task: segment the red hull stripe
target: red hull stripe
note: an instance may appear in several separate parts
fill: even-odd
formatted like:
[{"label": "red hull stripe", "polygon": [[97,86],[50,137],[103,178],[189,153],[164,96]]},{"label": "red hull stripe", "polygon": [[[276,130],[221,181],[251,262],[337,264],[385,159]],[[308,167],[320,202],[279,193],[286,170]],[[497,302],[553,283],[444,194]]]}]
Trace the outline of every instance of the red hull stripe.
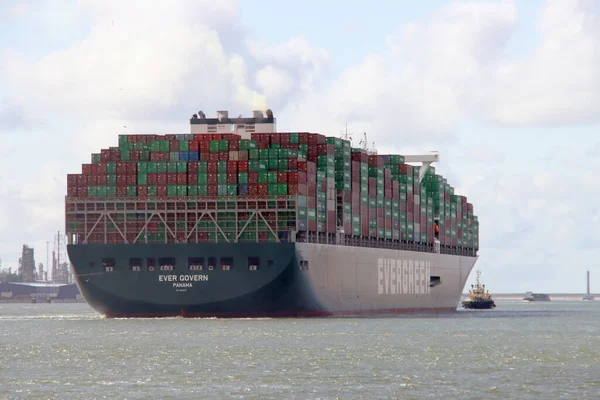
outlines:
[{"label": "red hull stripe", "polygon": [[331,312],[327,311],[301,311],[295,312],[291,311],[271,312],[254,312],[250,313],[246,312],[189,313],[184,311],[177,313],[105,313],[107,318],[154,318],[169,317],[202,318],[282,318],[309,317],[353,316],[385,315],[413,313],[440,313],[455,312],[458,308],[446,307],[441,308],[410,308],[392,309],[335,311]]}]

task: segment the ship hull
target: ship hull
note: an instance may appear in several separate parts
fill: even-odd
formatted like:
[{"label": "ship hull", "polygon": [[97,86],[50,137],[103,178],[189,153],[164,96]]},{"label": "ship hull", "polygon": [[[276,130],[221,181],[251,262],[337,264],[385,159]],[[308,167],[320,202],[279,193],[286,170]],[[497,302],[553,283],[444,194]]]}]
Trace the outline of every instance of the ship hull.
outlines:
[{"label": "ship hull", "polygon": [[[456,311],[466,281],[477,259],[472,257],[382,249],[301,243],[195,243],[191,244],[125,244],[71,245],[67,248],[80,292],[91,307],[108,317],[293,317],[375,315],[415,312],[445,312]],[[189,259],[198,257],[231,258],[233,262],[229,270],[223,270],[217,265],[211,270],[205,265],[203,270],[189,270]],[[167,259],[174,260],[174,271],[149,270],[145,264],[135,271],[131,269],[132,259]],[[102,265],[107,258],[115,261],[114,270],[106,271]],[[249,258],[259,267],[255,270],[249,268]]]},{"label": "ship hull", "polygon": [[464,301],[462,302],[463,308],[468,309],[492,309],[496,307],[494,301],[492,300],[482,300],[480,301]]}]

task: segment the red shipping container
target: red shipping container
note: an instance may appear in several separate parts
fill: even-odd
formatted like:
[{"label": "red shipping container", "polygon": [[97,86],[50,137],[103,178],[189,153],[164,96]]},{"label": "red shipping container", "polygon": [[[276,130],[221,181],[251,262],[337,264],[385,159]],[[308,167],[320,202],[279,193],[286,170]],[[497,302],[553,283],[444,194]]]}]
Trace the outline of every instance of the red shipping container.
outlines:
[{"label": "red shipping container", "polygon": [[120,150],[118,149],[110,149],[110,160],[108,161],[116,161],[114,162],[120,161]]},{"label": "red shipping container", "polygon": [[219,153],[215,153],[211,152],[210,153],[206,153],[208,157],[208,160],[214,162],[218,162],[219,160]]},{"label": "red shipping container", "polygon": [[167,185],[177,185],[177,173],[168,173],[166,174],[167,178]]},{"label": "red shipping container", "polygon": [[198,172],[198,163],[196,162],[188,162],[187,165],[187,170],[188,174],[197,174]]},{"label": "red shipping container", "polygon": [[377,208],[377,217],[380,218],[384,218],[385,214],[385,210],[382,208]]},{"label": "red shipping container", "polygon": [[249,196],[257,196],[258,194],[258,185],[255,183],[251,183],[253,184],[249,184],[248,188],[248,192]]},{"label": "red shipping container", "polygon": [[297,164],[297,168],[298,172],[302,172],[307,173],[308,171],[308,163],[305,161],[298,161]]},{"label": "red shipping container", "polygon": [[126,175],[128,171],[127,164],[129,163],[123,162],[117,162],[116,165],[116,174],[119,174]]},{"label": "red shipping container", "polygon": [[[288,172],[287,175],[287,182],[291,184],[297,184],[299,181],[299,173],[297,172]],[[284,182],[279,182],[282,183],[286,183]],[[306,176],[305,174],[304,177]]]},{"label": "red shipping container", "polygon": [[258,172],[249,172],[248,175],[248,182],[250,185],[254,184],[258,184]]},{"label": "red shipping container", "polygon": [[214,197],[218,195],[218,187],[217,185],[213,185],[209,184],[207,188],[208,194],[208,196],[210,196]]},{"label": "red shipping container", "polygon": [[77,197],[87,197],[87,188],[85,187],[78,187],[77,190]]},{"label": "red shipping container", "polygon": [[268,149],[270,145],[268,141],[267,141],[261,140],[263,141],[257,141],[257,148],[260,149]]},{"label": "red shipping container", "polygon": [[273,144],[281,144],[281,140],[280,135],[279,133],[272,133],[268,136],[270,136],[270,143]]},{"label": "red shipping container", "polygon": [[218,162],[214,161],[209,161],[207,165],[207,172],[210,174],[217,174],[218,172]]},{"label": "red shipping container", "polygon": [[207,177],[208,184],[211,185],[218,185],[218,174],[214,173],[209,173]]},{"label": "red shipping container", "polygon": [[312,197],[316,197],[316,185],[315,180],[308,179],[307,188],[307,195]]},{"label": "red shipping container", "polygon": [[414,214],[411,212],[407,212],[407,222],[414,222]]},{"label": "red shipping container", "polygon": [[137,176],[135,175],[127,175],[126,177],[126,181],[128,186],[137,185]]},{"label": "red shipping container", "polygon": [[261,196],[268,196],[268,184],[258,184],[258,195]]},{"label": "red shipping container", "polygon": [[179,152],[180,150],[179,141],[175,140],[170,140],[169,144],[169,148],[170,152]]},{"label": "red shipping container", "polygon": [[312,232],[316,232],[317,230],[317,222],[318,221],[309,219],[308,222],[308,231]]},{"label": "red shipping container", "polygon": [[76,187],[69,187],[67,190],[67,196],[70,197],[78,197],[78,188]]},{"label": "red shipping container", "polygon": [[238,161],[237,164],[237,171],[240,172],[248,172],[248,165],[249,165],[248,161]]},{"label": "red shipping container", "polygon": [[194,185],[198,184],[198,173],[196,173],[188,172],[187,177],[187,181],[189,185]]},{"label": "red shipping container", "polygon": [[67,177],[67,182],[68,186],[75,187],[77,187],[77,174],[68,174]]},{"label": "red shipping container", "polygon": [[336,219],[336,211],[327,211],[327,232],[330,233],[335,233],[336,231],[337,226]]},{"label": "red shipping container", "polygon": [[239,149],[239,141],[237,140],[230,140],[229,143],[229,151],[238,151]]},{"label": "red shipping container", "polygon": [[199,145],[199,151],[201,154],[204,153],[209,153],[210,151],[210,141],[201,141]]},{"label": "red shipping container", "polygon": [[98,173],[98,165],[96,164],[91,164],[90,170],[90,174],[93,175],[97,175]]},{"label": "red shipping container", "polygon": [[148,173],[147,176],[147,181],[148,185],[157,185],[157,174],[155,173]]},{"label": "red shipping container", "polygon": [[96,165],[97,169],[97,174],[101,175],[102,174],[107,174],[107,164],[105,163],[100,163]]},{"label": "red shipping container", "polygon": [[127,193],[127,190],[126,185],[124,186],[117,186],[116,191],[117,196],[120,197],[125,197]]},{"label": "red shipping container", "polygon": [[299,185],[296,183],[288,183],[288,194],[291,195],[295,195],[299,194]]},{"label": "red shipping container", "polygon": [[[148,186],[144,186],[146,185],[142,186],[138,186],[138,197],[142,197],[143,198],[148,197]],[[140,228],[141,230],[141,227]]]},{"label": "red shipping container", "polygon": [[238,180],[238,178],[237,173],[227,173],[227,184],[237,184]]},{"label": "red shipping container", "polygon": [[277,182],[281,184],[287,183],[288,181],[288,176],[287,172],[278,172],[277,175]]},{"label": "red shipping container", "polygon": [[117,186],[121,186],[122,187],[127,186],[127,175],[118,175],[116,176],[117,182]]},{"label": "red shipping container", "polygon": [[91,175],[92,173],[92,164],[82,164],[82,173],[85,175]]},{"label": "red shipping container", "polygon": [[78,175],[77,176],[77,187],[86,187],[88,184],[88,176],[86,175],[80,174]]},{"label": "red shipping container", "polygon": [[281,133],[280,136],[280,142],[282,146],[285,145],[289,145],[290,143],[290,137],[289,133]]},{"label": "red shipping container", "polygon": [[226,169],[227,173],[237,173],[238,171],[238,161],[229,161],[228,160]]},{"label": "red shipping container", "polygon": [[295,158],[292,158],[288,159],[288,169],[291,170],[296,170],[298,167],[298,160]]},{"label": "red shipping container", "polygon": [[309,142],[309,133],[304,132],[302,133],[298,133],[299,141],[300,144],[308,144]]},{"label": "red shipping container", "polygon": [[190,140],[188,143],[188,148],[190,152],[198,152],[199,150],[199,142],[194,140]]},{"label": "red shipping container", "polygon": [[316,197],[312,196],[308,196],[307,199],[307,207],[310,208],[316,208]]},{"label": "red shipping container", "polygon": [[157,176],[157,182],[156,184],[160,186],[165,186],[165,190],[166,190],[166,186],[168,183],[167,173],[158,173]]},{"label": "red shipping container", "polygon": [[107,175],[97,175],[96,178],[96,184],[100,186],[107,186]]},{"label": "red shipping container", "polygon": [[100,155],[101,153],[101,161],[104,163],[111,161],[111,154],[109,149],[102,149]]},{"label": "red shipping container", "polygon": [[139,150],[133,150],[129,152],[130,154],[130,160],[133,161],[140,161],[141,155],[141,151]]},{"label": "red shipping container", "polygon": [[[187,178],[187,174],[185,173],[177,173],[177,184],[180,185],[187,185],[188,183]],[[194,183],[195,183],[198,181],[196,180]]]}]

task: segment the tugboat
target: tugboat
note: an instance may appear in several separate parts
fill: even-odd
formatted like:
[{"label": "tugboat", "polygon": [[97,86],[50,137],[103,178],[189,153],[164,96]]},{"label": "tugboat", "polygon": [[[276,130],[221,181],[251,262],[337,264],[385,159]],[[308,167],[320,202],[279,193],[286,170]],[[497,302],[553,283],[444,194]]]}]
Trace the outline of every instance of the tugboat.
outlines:
[{"label": "tugboat", "polygon": [[480,277],[481,271],[477,269],[477,279],[475,285],[471,285],[471,289],[466,299],[462,303],[463,308],[468,309],[492,309],[496,307],[494,301],[485,286],[480,284]]}]

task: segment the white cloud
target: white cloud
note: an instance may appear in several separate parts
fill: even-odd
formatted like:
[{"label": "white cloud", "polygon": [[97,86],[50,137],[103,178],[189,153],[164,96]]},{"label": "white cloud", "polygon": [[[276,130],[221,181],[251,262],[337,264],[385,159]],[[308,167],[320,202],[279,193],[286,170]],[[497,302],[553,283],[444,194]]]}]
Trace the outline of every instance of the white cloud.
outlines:
[{"label": "white cloud", "polygon": [[[514,1],[470,2],[453,3],[427,18],[401,27],[389,38],[384,52],[367,54],[359,63],[347,66],[339,76],[331,77],[330,54],[299,36],[273,44],[253,39],[242,22],[236,1],[211,2],[203,1],[158,2],[151,9],[138,2],[81,0],[82,9],[69,15],[85,14],[91,21],[84,38],[33,61],[24,54],[0,53],[0,80],[11,101],[9,109],[19,109],[26,115],[65,120],[67,128],[59,134],[73,153],[43,176],[12,181],[3,176],[0,203],[0,251],[11,253],[32,236],[52,233],[62,226],[63,187],[47,183],[55,176],[77,171],[79,162],[87,162],[91,153],[115,144],[118,132],[186,132],[188,116],[201,109],[211,116],[217,108],[248,113],[253,108],[272,107],[281,130],[314,131],[337,136],[347,121],[357,143],[361,132],[367,132],[379,149],[421,152],[435,149],[450,152],[439,167],[452,184],[472,201],[481,220],[482,262],[489,263],[494,275],[516,270],[523,276],[529,276],[528,269],[545,268],[565,281],[569,271],[558,267],[573,262],[572,253],[563,249],[579,248],[578,257],[599,258],[600,230],[584,231],[590,219],[600,219],[593,200],[598,197],[597,177],[600,171],[598,143],[577,153],[556,146],[544,160],[522,160],[522,169],[504,170],[512,148],[521,142],[494,140],[505,147],[487,144],[485,131],[475,140],[464,138],[458,128],[463,120],[484,120],[517,125],[585,122],[597,117],[600,91],[598,69],[598,19],[584,1],[548,1],[540,13],[539,28],[542,40],[531,53],[519,59],[512,56],[507,46],[519,22]],[[576,162],[587,154],[586,164]],[[541,140],[542,149],[552,148]]]},{"label": "white cloud", "polygon": [[537,124],[543,125],[576,123],[597,121],[600,113],[600,54],[597,50],[600,45],[600,19],[597,7],[597,2],[585,0],[548,0],[542,8],[538,25],[541,42],[527,58],[511,60],[506,58],[487,78],[490,85],[485,85],[480,99],[491,119],[504,124],[517,125]]},{"label": "white cloud", "polygon": [[310,128],[336,132],[348,121],[357,132],[376,132],[374,139],[379,143],[401,142],[408,146],[417,143],[424,145],[438,145],[454,137],[457,122],[471,111],[464,107],[470,105],[482,73],[498,58],[498,54],[513,31],[516,21],[516,8],[512,2],[471,3],[455,3],[444,8],[429,19],[403,26],[397,34],[388,38],[385,53],[366,55],[362,62],[346,69],[329,90],[316,93],[292,103],[282,112],[293,124],[306,123],[306,115],[315,116],[308,123]]},{"label": "white cloud", "polygon": [[26,16],[31,9],[33,5],[28,1],[17,1],[12,4],[8,5],[0,5],[0,19],[6,18],[7,19],[11,19],[20,18]]}]

